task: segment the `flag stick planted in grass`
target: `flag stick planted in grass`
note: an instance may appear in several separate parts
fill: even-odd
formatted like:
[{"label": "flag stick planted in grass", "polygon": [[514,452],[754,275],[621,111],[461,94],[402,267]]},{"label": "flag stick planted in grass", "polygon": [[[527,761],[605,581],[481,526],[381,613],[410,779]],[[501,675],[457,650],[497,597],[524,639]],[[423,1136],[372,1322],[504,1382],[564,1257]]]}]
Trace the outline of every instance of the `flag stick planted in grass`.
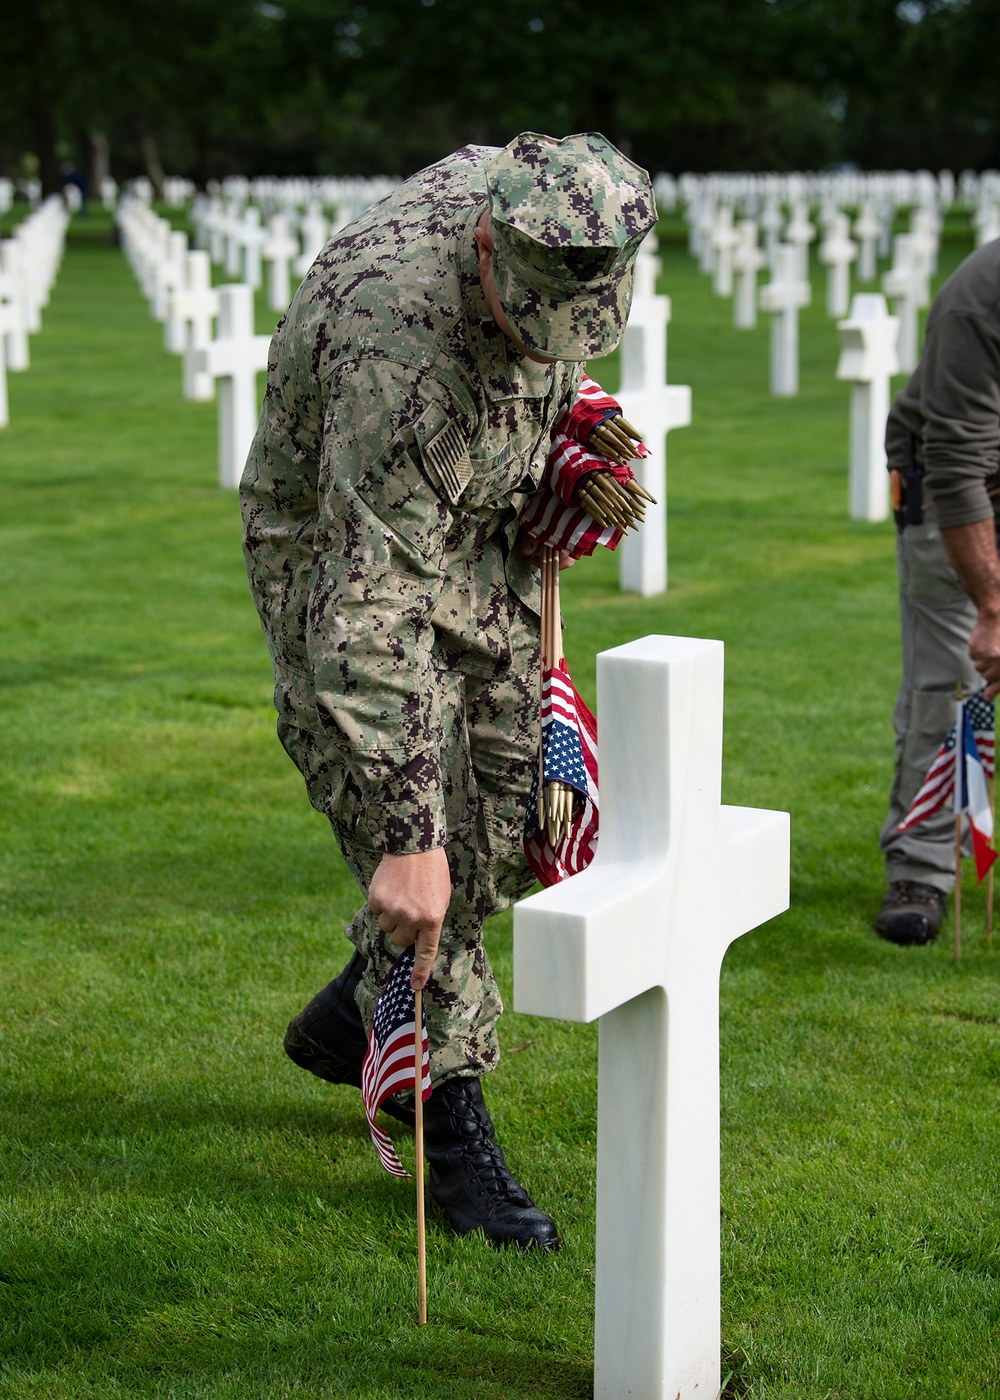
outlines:
[{"label": "flag stick planted in grass", "polygon": [[402,1164],[389,1137],[376,1123],[376,1112],[387,1098],[407,1089],[414,1090],[416,1149],[418,1280],[418,1325],[426,1324],[426,1249],[423,1144],[423,1103],[430,1096],[429,1053],[421,990],[412,988],[410,981],[415,961],[415,948],[411,945],[393,963],[377,1002],[362,1071],[362,1093],[372,1140],[380,1160],[387,1171],[398,1177],[410,1176]]},{"label": "flag stick planted in grass", "polygon": [[546,547],[542,551],[541,687],[539,719],[539,767],[533,781],[526,814],[524,849],[528,861],[540,881],[548,887],[586,867],[597,848],[597,737],[596,720],[574,687],[562,657],[558,597],[559,551]]},{"label": "flag stick planted in grass", "polygon": [[[987,893],[986,922],[986,947],[992,947],[994,892],[994,868],[992,863],[988,874]],[[995,832],[995,777],[992,773],[989,779],[989,789],[990,809]]]},{"label": "flag stick planted in grass", "polygon": [[954,949],[956,962],[961,961],[961,900],[962,854],[961,845],[962,841],[961,812],[956,810],[955,819],[955,853],[956,875],[954,894]]},{"label": "flag stick planted in grass", "polygon": [[[955,957],[961,959],[961,817],[967,811],[978,880],[983,882],[998,857],[991,844],[994,831],[993,781],[995,772],[995,711],[993,703],[985,699],[982,690],[965,701],[960,684],[956,689],[956,717],[907,813],[896,830],[908,830],[951,804],[955,817]],[[989,886],[987,894],[987,943],[991,941],[992,919],[992,890]]]},{"label": "flag stick planted in grass", "polygon": [[[426,1255],[425,1203],[423,1137],[423,1098],[421,1093],[415,1093],[415,1160],[418,1278],[418,1325],[425,1325],[427,1321]],[[422,1080],[423,1039],[414,1034],[414,1085]],[[415,1026],[423,1026],[422,989],[416,989],[415,994]]]},{"label": "flag stick planted in grass", "polygon": [[955,865],[954,922],[954,952],[956,964],[961,960],[961,915],[962,841],[961,818],[964,790],[964,718],[963,687],[960,681],[956,688],[957,705],[954,792],[955,828]]}]

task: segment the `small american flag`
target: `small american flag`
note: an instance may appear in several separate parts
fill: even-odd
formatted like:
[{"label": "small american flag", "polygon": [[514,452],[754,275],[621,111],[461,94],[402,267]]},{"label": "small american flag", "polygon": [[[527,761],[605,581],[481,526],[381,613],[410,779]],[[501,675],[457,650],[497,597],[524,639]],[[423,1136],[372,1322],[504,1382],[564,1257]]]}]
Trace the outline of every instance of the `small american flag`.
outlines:
[{"label": "small american flag", "polygon": [[985,774],[989,779],[995,775],[995,714],[994,703],[983,698],[985,687],[965,702],[965,708],[972,726],[973,734]]},{"label": "small american flag", "polygon": [[954,805],[956,813],[967,812],[978,879],[980,883],[997,859],[997,853],[990,844],[994,829],[992,805],[985,769],[974,735],[973,723],[968,704],[960,704],[959,721],[961,758]]},{"label": "small american flag", "polygon": [[[543,483],[530,498],[520,518],[521,529],[539,544],[570,553],[575,559],[591,554],[598,544],[615,550],[623,534],[613,526],[601,526],[575,500],[575,493],[583,477],[595,471],[609,472],[621,483],[635,476],[628,466],[620,466],[586,448],[587,438],[599,423],[620,412],[620,406],[591,379],[584,377],[578,395],[555,422]],[[636,457],[644,457],[649,453],[643,444],[636,444]]]},{"label": "small american flag", "polygon": [[[409,983],[415,960],[415,949],[411,946],[394,961],[377,1002],[367,1049],[362,1068],[362,1093],[372,1140],[383,1166],[391,1174],[404,1177],[411,1175],[403,1167],[388,1135],[376,1124],[375,1114],[385,1099],[397,1091],[415,1088],[415,994]],[[426,1022],[422,1016],[422,1097],[425,1101],[431,1093]]]},{"label": "small american flag", "polygon": [[[958,723],[956,719],[949,730],[923,783],[897,831],[905,831],[918,824],[943,808],[954,799],[955,788],[956,754],[958,746]],[[983,697],[984,688],[964,703],[972,726],[973,736],[987,778],[994,777],[995,769],[994,704]]]},{"label": "small american flag", "polygon": [[587,867],[595,855],[598,833],[597,732],[596,719],[574,687],[565,664],[561,662],[543,674],[541,705],[542,745],[542,767],[545,781],[558,780],[574,788],[579,795],[570,831],[553,850],[538,818],[538,794],[539,772],[536,767],[529,799],[524,843],[525,855],[538,878],[545,886],[551,886]]}]

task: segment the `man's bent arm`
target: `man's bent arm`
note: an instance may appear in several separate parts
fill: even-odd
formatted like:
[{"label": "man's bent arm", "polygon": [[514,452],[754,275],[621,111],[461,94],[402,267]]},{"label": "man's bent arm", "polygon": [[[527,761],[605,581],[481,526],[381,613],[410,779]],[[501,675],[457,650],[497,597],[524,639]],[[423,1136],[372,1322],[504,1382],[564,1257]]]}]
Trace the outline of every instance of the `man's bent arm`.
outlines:
[{"label": "man's bent arm", "polygon": [[319,506],[307,625],[307,642],[317,697],[330,744],[346,756],[362,790],[364,836],[378,852],[423,852],[442,845],[447,835],[439,758],[443,737],[431,655],[434,639],[431,618],[441,589],[444,542],[451,516],[422,470],[413,424],[430,414],[431,428],[443,426],[455,412],[446,393],[423,373],[372,358],[340,365],[330,385],[319,481]]},{"label": "man's bent arm", "polygon": [[991,699],[1000,692],[1000,560],[997,550],[993,517],[973,523],[942,529],[942,537],[959,580],[977,608],[978,618],[969,640],[969,654],[976,667],[990,685],[985,697]]}]

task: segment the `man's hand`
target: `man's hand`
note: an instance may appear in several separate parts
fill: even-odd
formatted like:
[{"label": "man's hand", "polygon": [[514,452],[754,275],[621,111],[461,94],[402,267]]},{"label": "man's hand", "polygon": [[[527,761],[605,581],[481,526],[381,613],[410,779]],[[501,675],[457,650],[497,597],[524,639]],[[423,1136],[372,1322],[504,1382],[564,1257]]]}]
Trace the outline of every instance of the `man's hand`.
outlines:
[{"label": "man's hand", "polygon": [[451,898],[451,880],[446,854],[442,847],[424,853],[384,854],[368,889],[368,904],[380,927],[398,945],[405,948],[416,942],[415,964],[410,985],[416,990],[426,985],[436,957],[442,926]]},{"label": "man's hand", "polygon": [[992,700],[1000,691],[1000,613],[980,611],[977,621],[969,639],[969,654],[976,668],[989,684],[985,694],[985,699]]},{"label": "man's hand", "polygon": [[1000,560],[997,553],[994,520],[990,519],[961,526],[944,528],[941,533],[953,566],[963,587],[977,607],[978,619],[969,639],[969,655],[976,668],[988,683],[984,698],[993,699],[1000,691]]},{"label": "man's hand", "polygon": [[[520,548],[521,553],[529,557],[533,557],[533,564],[535,568],[540,567],[541,561],[540,551],[543,547],[539,541],[522,532],[519,536]],[[559,566],[561,571],[573,566],[579,561],[568,551],[559,551]]]}]

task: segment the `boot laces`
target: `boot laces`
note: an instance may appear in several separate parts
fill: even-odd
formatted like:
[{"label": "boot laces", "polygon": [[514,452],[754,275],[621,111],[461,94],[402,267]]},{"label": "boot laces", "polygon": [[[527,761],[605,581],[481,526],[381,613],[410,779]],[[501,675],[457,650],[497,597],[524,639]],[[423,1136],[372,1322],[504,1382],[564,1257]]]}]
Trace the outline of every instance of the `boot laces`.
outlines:
[{"label": "boot laces", "polygon": [[476,1193],[479,1198],[488,1197],[497,1205],[508,1204],[529,1207],[533,1204],[507,1166],[502,1149],[493,1136],[495,1130],[487,1112],[479,1113],[473,1104],[455,1105],[452,1122],[461,1145],[458,1154],[475,1181]]}]

